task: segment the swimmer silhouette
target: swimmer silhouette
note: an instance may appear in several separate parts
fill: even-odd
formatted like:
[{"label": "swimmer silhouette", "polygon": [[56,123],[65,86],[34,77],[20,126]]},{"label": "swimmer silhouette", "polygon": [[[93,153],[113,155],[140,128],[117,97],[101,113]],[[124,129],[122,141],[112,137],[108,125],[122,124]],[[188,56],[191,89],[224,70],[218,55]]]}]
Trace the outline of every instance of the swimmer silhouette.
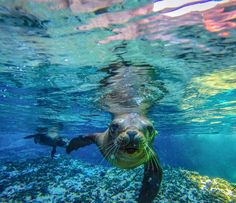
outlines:
[{"label": "swimmer silhouette", "polygon": [[52,147],[51,156],[51,158],[53,158],[56,152],[56,148],[59,147],[66,147],[68,140],[67,139],[62,137],[58,135],[58,132],[56,127],[53,127],[49,129],[47,128],[38,128],[37,131],[38,131],[36,134],[25,136],[24,139],[34,139],[35,144],[39,144],[43,145],[50,146]]}]

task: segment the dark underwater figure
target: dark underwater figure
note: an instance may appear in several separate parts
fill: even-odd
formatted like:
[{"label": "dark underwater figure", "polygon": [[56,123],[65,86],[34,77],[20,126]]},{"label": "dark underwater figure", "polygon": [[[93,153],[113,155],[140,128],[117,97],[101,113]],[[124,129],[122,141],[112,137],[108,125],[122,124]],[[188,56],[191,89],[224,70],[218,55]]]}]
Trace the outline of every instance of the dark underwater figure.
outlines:
[{"label": "dark underwater figure", "polygon": [[37,144],[38,144],[50,146],[52,147],[51,156],[53,158],[56,152],[56,147],[66,147],[68,142],[68,140],[67,139],[60,136],[59,136],[57,132],[53,131],[49,131],[47,132],[39,132],[35,134],[23,137],[25,138],[23,139],[29,139],[33,138],[36,145]]},{"label": "dark underwater figure", "polygon": [[[157,133],[153,125],[147,117],[146,115],[149,108],[152,104],[154,99],[158,101],[162,96],[161,92],[165,89],[159,84],[155,84],[152,81],[152,68],[149,66],[132,66],[124,64],[114,64],[109,66],[110,77],[105,78],[102,82],[104,85],[103,91],[106,92],[100,100],[103,105],[105,110],[111,113],[112,117],[112,120],[108,128],[105,132],[84,136],[79,136],[72,139],[66,149],[67,153],[85,146],[95,143],[106,160],[114,166],[124,169],[132,169],[144,164],[144,175],[140,192],[137,198],[137,203],[149,203],[153,201],[160,189],[162,178],[162,169],[157,154],[154,149],[154,139]],[[156,98],[150,98],[144,93],[152,91],[154,85],[157,89]],[[152,88],[146,87],[146,84],[152,84]]]}]

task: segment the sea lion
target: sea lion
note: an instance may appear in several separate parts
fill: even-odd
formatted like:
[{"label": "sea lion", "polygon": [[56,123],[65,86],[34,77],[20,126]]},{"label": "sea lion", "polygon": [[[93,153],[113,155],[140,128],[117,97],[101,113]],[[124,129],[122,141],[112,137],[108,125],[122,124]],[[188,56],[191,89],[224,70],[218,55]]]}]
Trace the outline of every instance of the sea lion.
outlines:
[{"label": "sea lion", "polygon": [[139,166],[143,164],[145,167],[144,172],[144,176],[141,189],[140,194],[137,200],[140,203],[145,203],[152,202],[159,190],[162,179],[162,169],[160,165],[159,161],[153,147],[154,138],[157,133],[152,124],[148,119],[135,113],[125,114],[119,115],[115,117],[107,130],[103,133],[98,133],[90,135],[84,136],[79,136],[72,139],[66,149],[67,153],[69,153],[74,150],[76,150],[87,145],[96,144],[105,158],[113,165],[120,168],[125,169],[131,169]]},{"label": "sea lion", "polygon": [[38,142],[38,144],[50,146],[52,147],[51,156],[51,158],[53,158],[56,152],[56,148],[57,146],[62,147],[66,147],[68,140],[67,139],[60,136],[58,134],[56,129],[53,128],[49,130],[38,130],[38,133],[31,135],[25,136],[24,139],[28,139],[33,138],[36,145]]},{"label": "sea lion", "polygon": [[[106,160],[115,166],[124,169],[132,169],[141,165],[144,164],[144,176],[140,193],[137,199],[138,203],[149,203],[153,201],[159,191],[162,179],[162,170],[157,155],[154,150],[153,146],[154,138],[157,133],[152,124],[146,116],[147,109],[151,106],[151,100],[145,93],[153,91],[153,85],[150,89],[146,88],[147,84],[154,84],[153,80],[151,81],[153,76],[151,67],[146,65],[132,67],[128,64],[113,64],[109,66],[108,71],[110,75],[102,81],[104,94],[101,99],[100,102],[104,104],[104,109],[112,114],[112,121],[107,130],[102,133],[97,133],[85,136],[79,136],[72,139],[69,143],[66,149],[67,153],[85,146],[92,144],[96,144]],[[157,100],[162,97],[160,91],[159,84],[155,88],[158,89]]]}]

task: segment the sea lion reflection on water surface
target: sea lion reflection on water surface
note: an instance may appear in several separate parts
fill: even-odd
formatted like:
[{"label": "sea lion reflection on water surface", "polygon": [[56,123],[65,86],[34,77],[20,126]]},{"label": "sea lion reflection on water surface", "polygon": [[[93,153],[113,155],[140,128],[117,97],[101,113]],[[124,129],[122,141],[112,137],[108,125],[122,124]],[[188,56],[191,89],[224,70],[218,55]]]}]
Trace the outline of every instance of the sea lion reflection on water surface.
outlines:
[{"label": "sea lion reflection on water surface", "polygon": [[[140,193],[137,199],[138,203],[145,203],[152,202],[158,193],[162,179],[162,170],[156,153],[153,148],[154,138],[157,133],[153,126],[153,125],[145,115],[148,109],[151,105],[150,100],[146,97],[140,97],[140,89],[153,78],[149,68],[145,69],[144,67],[133,67],[133,72],[131,68],[124,65],[122,66],[119,65],[111,66],[109,70],[111,76],[106,78],[103,82],[106,94],[101,99],[104,104],[104,108],[112,114],[113,118],[107,130],[102,133],[95,133],[90,135],[73,138],[66,149],[68,154],[72,151],[91,144],[96,144],[106,160],[115,166],[124,169],[131,169],[144,164],[144,176]],[[157,90],[161,92],[160,88]]]}]

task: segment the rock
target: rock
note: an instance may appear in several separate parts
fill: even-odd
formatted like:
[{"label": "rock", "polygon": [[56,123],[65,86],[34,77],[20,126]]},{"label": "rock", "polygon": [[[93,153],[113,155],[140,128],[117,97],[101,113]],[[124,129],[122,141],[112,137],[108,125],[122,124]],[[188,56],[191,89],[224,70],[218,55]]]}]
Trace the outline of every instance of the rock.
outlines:
[{"label": "rock", "polygon": [[[134,203],[140,189],[143,175],[143,167],[139,167],[133,170],[124,170],[91,165],[80,161],[61,156],[57,156],[55,160],[46,158],[31,160],[24,162],[4,163],[1,169],[5,171],[1,173],[0,196],[0,202],[87,202],[92,203],[115,202],[121,202]],[[202,176],[197,173],[181,169],[168,167],[164,167],[163,175],[164,174],[162,185],[159,193],[154,202],[168,203],[177,202],[235,202],[236,198],[236,191],[235,186],[224,180],[218,178],[212,179],[206,176]]]}]

